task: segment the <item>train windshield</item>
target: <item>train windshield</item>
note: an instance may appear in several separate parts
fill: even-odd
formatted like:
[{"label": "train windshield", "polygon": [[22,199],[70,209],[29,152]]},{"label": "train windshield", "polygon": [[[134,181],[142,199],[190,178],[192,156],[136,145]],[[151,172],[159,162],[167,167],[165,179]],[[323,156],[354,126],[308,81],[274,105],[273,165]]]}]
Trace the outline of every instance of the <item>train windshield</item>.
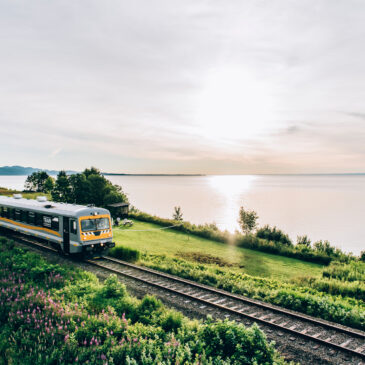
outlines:
[{"label": "train windshield", "polygon": [[95,219],[85,219],[81,221],[81,225],[82,231],[86,232],[89,231],[93,231],[100,230],[109,229],[110,227],[108,218],[99,218]]},{"label": "train windshield", "polygon": [[100,230],[109,229],[110,225],[109,227],[109,219],[107,218],[98,218],[100,219],[96,219],[96,225],[98,230]]}]

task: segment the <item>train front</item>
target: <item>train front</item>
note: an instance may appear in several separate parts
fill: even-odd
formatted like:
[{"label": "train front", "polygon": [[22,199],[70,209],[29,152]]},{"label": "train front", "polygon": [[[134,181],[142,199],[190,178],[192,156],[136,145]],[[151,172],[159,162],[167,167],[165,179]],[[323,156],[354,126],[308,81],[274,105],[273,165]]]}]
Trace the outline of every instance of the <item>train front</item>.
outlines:
[{"label": "train front", "polygon": [[101,212],[95,211],[91,215],[83,216],[79,217],[80,238],[82,247],[82,253],[87,256],[97,256],[103,254],[107,249],[115,246],[115,243],[112,241],[113,237],[110,213],[106,210],[101,214]]}]

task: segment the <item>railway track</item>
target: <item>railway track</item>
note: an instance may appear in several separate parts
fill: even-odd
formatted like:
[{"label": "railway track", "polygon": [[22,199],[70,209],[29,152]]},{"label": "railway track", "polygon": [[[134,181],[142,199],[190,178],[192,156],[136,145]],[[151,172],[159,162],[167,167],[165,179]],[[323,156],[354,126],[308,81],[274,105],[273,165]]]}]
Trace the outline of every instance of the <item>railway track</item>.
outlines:
[{"label": "railway track", "polygon": [[[171,295],[179,295],[192,302],[199,302],[201,310],[208,307],[223,311],[238,318],[247,319],[258,323],[266,327],[268,332],[275,332],[282,336],[287,335],[293,340],[297,339],[311,343],[313,350],[321,346],[327,349],[331,357],[343,353],[361,360],[355,364],[365,364],[365,333],[361,331],[312,317],[296,312],[221,290],[154,270],[136,265],[106,256],[100,259],[84,260],[88,264],[106,271],[129,278],[165,291]],[[21,238],[21,241],[35,245],[48,250],[55,250],[38,242],[28,239]]]},{"label": "railway track", "polygon": [[295,312],[237,295],[221,290],[147,268],[136,265],[106,256],[97,260],[87,260],[88,263],[95,266],[116,274],[121,275],[184,297],[192,301],[198,301],[204,306],[211,306],[227,312],[262,324],[275,330],[319,344],[336,351],[340,351],[360,358],[365,362],[365,333],[351,328],[338,325]]}]

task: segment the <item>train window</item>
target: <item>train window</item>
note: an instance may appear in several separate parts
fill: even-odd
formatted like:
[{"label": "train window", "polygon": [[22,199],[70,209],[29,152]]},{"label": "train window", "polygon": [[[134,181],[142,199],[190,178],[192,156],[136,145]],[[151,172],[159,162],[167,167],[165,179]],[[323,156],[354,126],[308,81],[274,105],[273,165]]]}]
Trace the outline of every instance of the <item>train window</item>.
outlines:
[{"label": "train window", "polygon": [[70,233],[73,234],[77,234],[77,225],[76,221],[72,219],[71,221],[70,219]]},{"label": "train window", "polygon": [[0,206],[0,217],[3,217],[3,207]]},{"label": "train window", "polygon": [[19,209],[15,209],[15,217],[14,217],[16,221],[20,221],[21,219],[21,211]]},{"label": "train window", "polygon": [[43,216],[43,226],[48,228],[52,228],[52,217],[44,215]]},{"label": "train window", "polygon": [[53,230],[54,230],[58,231],[59,229],[59,218],[57,217],[53,217],[52,220],[51,226]]},{"label": "train window", "polygon": [[43,226],[43,218],[42,214],[38,213],[36,213],[36,214],[35,218],[36,216],[35,224],[38,226]]},{"label": "train window", "polygon": [[23,210],[21,212],[21,221],[23,222],[27,222],[27,212]]},{"label": "train window", "polygon": [[2,216],[6,218],[8,218],[8,212],[9,214],[8,209],[7,207],[3,207],[3,211],[2,214],[3,212]]},{"label": "train window", "polygon": [[14,219],[15,210],[13,208],[9,208],[9,219],[15,220]]},{"label": "train window", "polygon": [[33,212],[28,212],[28,223],[34,225],[35,223],[35,213]]}]

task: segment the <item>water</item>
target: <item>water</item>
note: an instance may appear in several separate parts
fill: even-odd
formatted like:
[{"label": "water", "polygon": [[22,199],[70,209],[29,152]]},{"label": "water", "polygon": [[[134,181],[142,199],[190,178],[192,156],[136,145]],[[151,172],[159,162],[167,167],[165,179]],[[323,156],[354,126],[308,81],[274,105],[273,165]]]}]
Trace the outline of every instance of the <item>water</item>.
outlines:
[{"label": "water", "polygon": [[[233,231],[238,228],[237,219],[240,205],[258,212],[260,225],[268,224],[282,229],[295,241],[297,236],[306,234],[314,241],[322,239],[346,251],[351,251],[356,254],[365,249],[365,232],[364,228],[365,206],[365,175],[321,175],[290,176],[278,175],[272,176],[238,175],[226,176],[184,176],[107,176],[113,183],[121,185],[128,196],[131,204],[143,211],[163,217],[171,218],[175,206],[181,206],[184,219],[196,223],[215,222],[219,228]],[[26,176],[0,176],[0,186],[18,189],[23,187]]]}]

